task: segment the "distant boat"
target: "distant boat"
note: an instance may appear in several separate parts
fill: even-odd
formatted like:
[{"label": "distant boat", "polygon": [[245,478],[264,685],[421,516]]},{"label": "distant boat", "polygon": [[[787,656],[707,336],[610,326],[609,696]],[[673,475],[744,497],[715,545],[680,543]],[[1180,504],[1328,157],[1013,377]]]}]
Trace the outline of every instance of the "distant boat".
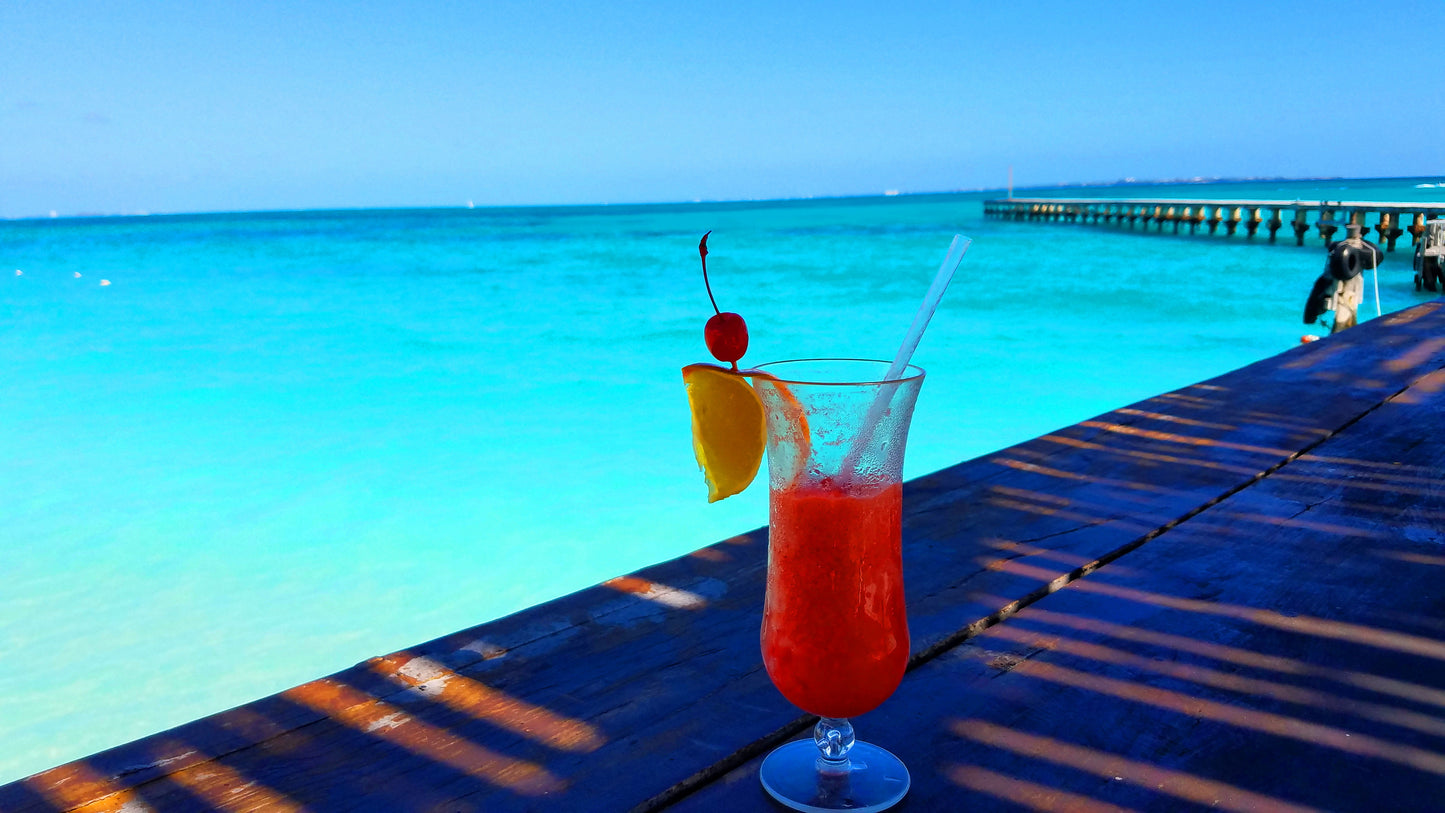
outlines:
[{"label": "distant boat", "polygon": [[1421,184],[1416,184],[1413,188],[1438,188],[1442,187],[1442,184],[1430,183],[1423,183]]}]

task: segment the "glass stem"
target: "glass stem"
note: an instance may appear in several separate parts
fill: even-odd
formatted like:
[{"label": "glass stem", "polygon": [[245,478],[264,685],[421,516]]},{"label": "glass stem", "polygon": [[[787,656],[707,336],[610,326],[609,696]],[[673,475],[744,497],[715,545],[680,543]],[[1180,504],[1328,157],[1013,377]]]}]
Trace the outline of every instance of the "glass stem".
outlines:
[{"label": "glass stem", "polygon": [[813,734],[815,743],[821,753],[817,766],[819,771],[825,773],[845,773],[851,768],[847,755],[855,742],[854,728],[847,719],[822,717],[815,726]]}]

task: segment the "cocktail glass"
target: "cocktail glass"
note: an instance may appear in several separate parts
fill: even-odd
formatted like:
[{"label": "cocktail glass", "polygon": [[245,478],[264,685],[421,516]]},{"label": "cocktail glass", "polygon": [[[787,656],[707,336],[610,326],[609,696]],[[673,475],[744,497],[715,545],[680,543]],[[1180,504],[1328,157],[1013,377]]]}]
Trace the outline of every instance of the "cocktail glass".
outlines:
[{"label": "cocktail glass", "polygon": [[820,718],[812,739],[788,743],[771,752],[760,768],[764,789],[785,806],[804,811],[848,810],[876,812],[896,804],[908,790],[910,778],[902,762],[882,748],[855,740],[849,718],[873,710],[893,693],[904,675],[910,655],[902,572],[901,539],[902,465],[908,428],[925,371],[910,364],[899,379],[885,381],[888,361],[819,359],[764,363],[753,380],[767,417],[770,494],[769,552],[761,642],[764,664],[772,682],[791,703]]}]

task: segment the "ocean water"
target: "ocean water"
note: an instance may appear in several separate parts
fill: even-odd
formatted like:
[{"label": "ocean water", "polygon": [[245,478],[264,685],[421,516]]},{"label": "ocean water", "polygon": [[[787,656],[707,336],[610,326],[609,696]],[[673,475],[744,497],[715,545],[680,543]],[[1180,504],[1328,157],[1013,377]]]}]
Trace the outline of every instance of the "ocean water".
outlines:
[{"label": "ocean water", "polygon": [[[0,783],[248,701],[378,655],[473,625],[766,524],[765,487],[711,506],[693,457],[679,366],[708,359],[701,328],[711,312],[697,266],[697,238],[711,228],[709,271],[720,307],[746,317],[753,341],[745,362],[825,355],[891,357],[955,231],[975,240],[914,360],[928,371],[912,431],[906,474],[914,477],[1293,347],[1307,331],[1299,314],[1325,258],[1318,237],[1307,242],[1145,233],[1114,227],[984,220],[980,193],[796,201],[600,207],[338,211],[0,221],[0,725]],[[1440,178],[1015,191],[1018,195],[1445,200]],[[1408,236],[1379,270],[1380,306],[1387,313],[1431,298],[1413,290]]]}]

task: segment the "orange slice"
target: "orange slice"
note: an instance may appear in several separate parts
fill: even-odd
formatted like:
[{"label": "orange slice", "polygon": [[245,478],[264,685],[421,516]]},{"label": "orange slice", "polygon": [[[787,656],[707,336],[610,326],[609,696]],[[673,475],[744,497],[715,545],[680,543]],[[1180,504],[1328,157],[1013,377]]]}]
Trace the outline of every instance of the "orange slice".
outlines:
[{"label": "orange slice", "polygon": [[710,503],[741,492],[753,481],[759,469],[767,445],[767,428],[761,402],[744,376],[729,369],[710,364],[694,364],[681,368],[691,410],[694,453],[708,485]]},{"label": "orange slice", "polygon": [[768,433],[773,441],[770,463],[775,483],[787,487],[796,486],[806,467],[811,451],[811,435],[806,409],[787,384],[763,370],[746,370],[743,374],[752,377],[768,379],[770,383],[763,388],[770,401],[771,411],[765,407]]}]

